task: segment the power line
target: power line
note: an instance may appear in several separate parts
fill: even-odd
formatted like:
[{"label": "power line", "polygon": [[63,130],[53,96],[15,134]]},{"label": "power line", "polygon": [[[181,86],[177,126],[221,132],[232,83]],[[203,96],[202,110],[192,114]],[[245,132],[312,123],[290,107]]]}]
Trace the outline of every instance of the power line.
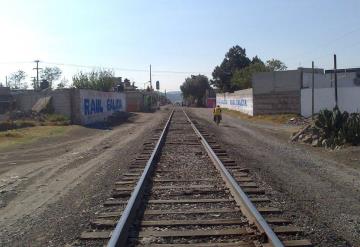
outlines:
[{"label": "power line", "polygon": [[[73,67],[85,68],[96,69],[110,69],[120,71],[139,72],[144,72],[148,73],[150,71],[145,69],[124,68],[115,67],[103,66],[101,66],[83,65],[77,64],[70,64],[66,63],[50,62],[42,61],[42,63],[52,65],[64,66]],[[197,73],[204,74],[208,74],[212,72],[191,71],[183,71],[163,70],[154,70],[151,72],[158,73],[178,74],[199,74]]]},{"label": "power line", "polygon": [[[310,52],[310,50],[300,53],[295,57],[304,56],[306,56],[311,53],[315,49],[326,47],[334,43],[334,42],[339,40],[347,36],[360,30],[360,27],[358,27],[352,30],[342,34],[333,39],[332,39],[328,42],[321,44],[320,44],[312,49]],[[295,56],[289,58],[288,59],[292,60]]]}]

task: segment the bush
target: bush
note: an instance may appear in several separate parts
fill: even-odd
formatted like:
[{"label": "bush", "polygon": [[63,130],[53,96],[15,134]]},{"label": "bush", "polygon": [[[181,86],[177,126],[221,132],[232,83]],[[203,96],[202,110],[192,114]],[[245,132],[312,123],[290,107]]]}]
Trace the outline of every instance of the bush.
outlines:
[{"label": "bush", "polygon": [[13,129],[18,129],[23,128],[36,126],[36,123],[34,121],[16,120],[14,121],[9,121],[1,122],[0,125],[0,131],[5,131]]},{"label": "bush", "polygon": [[349,143],[353,145],[360,145],[360,113],[355,113],[349,114],[347,111],[341,112],[338,107],[334,107],[333,111],[325,110],[320,111],[316,120],[315,119],[314,127],[315,127],[313,131],[316,131],[325,142],[327,146],[332,147],[342,145],[346,143]]},{"label": "bush", "polygon": [[73,77],[73,85],[75,88],[84,89],[89,89],[108,92],[109,91],[111,91],[114,86],[115,86],[116,82],[113,71],[107,70],[93,70],[92,72],[84,73],[85,72],[80,72],[74,76]]},{"label": "bush", "polygon": [[50,115],[46,115],[46,119],[51,122],[58,122],[69,121],[69,117],[59,114],[48,114]]}]

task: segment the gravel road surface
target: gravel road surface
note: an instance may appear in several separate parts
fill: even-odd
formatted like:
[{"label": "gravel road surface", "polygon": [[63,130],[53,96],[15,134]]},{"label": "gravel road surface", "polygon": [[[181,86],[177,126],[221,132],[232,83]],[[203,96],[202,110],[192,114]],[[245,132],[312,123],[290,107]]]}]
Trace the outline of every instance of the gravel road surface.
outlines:
[{"label": "gravel road surface", "polygon": [[271,125],[259,125],[224,114],[222,122],[218,128],[212,121],[211,109],[189,108],[188,111],[201,123],[205,125],[215,134],[217,139],[226,147],[231,157],[250,169],[256,180],[265,187],[270,194],[272,199],[276,200],[298,226],[303,227],[308,236],[316,246],[360,246],[360,166],[350,166],[338,159],[334,159],[334,151],[319,152],[311,147],[298,144],[290,144],[281,129]]},{"label": "gravel road surface", "polygon": [[43,141],[12,150],[0,151],[0,213],[0,246],[62,246],[73,241],[87,225],[89,221],[95,214],[105,199],[109,197],[114,182],[126,168],[142,147],[143,141],[150,136],[153,129],[157,128],[163,118],[167,117],[169,113],[166,109],[155,113],[139,113],[132,117],[125,123],[111,129],[88,129],[81,127],[56,141],[52,140]]}]

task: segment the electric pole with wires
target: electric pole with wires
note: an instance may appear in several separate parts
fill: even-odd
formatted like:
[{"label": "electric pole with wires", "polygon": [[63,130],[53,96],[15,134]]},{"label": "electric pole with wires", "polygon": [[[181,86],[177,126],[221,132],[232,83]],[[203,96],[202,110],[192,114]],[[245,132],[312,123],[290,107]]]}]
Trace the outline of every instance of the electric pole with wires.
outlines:
[{"label": "electric pole with wires", "polygon": [[35,90],[39,89],[40,85],[39,87],[39,70],[43,68],[39,68],[39,63],[40,61],[38,60],[33,61],[36,63],[36,67],[32,69],[35,70],[36,70],[36,83],[34,83],[34,90]]}]

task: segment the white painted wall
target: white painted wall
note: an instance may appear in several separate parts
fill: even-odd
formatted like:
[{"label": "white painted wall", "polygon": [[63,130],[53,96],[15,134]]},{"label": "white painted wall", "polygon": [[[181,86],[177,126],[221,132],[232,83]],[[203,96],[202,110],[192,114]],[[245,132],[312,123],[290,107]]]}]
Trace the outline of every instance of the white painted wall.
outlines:
[{"label": "white painted wall", "polygon": [[225,108],[242,112],[249,115],[253,116],[253,98],[252,89],[247,89],[243,90],[237,91],[233,93],[220,93],[216,94],[216,104],[221,106],[219,107],[224,108]]},{"label": "white painted wall", "polygon": [[79,95],[80,93],[80,106],[81,120],[82,124],[89,124],[106,120],[107,117],[111,116],[114,112],[125,111],[126,107],[125,94],[116,92],[105,92],[90,90],[80,90]]},{"label": "white painted wall", "polygon": [[[349,113],[356,112],[360,112],[360,87],[338,87],[338,105],[341,111],[348,111]],[[314,90],[314,109],[315,113],[316,113],[323,109],[327,109],[332,110],[335,105],[335,93],[334,88],[318,88]],[[311,116],[312,104],[312,94],[311,89],[301,89],[301,115],[306,117]]]}]

